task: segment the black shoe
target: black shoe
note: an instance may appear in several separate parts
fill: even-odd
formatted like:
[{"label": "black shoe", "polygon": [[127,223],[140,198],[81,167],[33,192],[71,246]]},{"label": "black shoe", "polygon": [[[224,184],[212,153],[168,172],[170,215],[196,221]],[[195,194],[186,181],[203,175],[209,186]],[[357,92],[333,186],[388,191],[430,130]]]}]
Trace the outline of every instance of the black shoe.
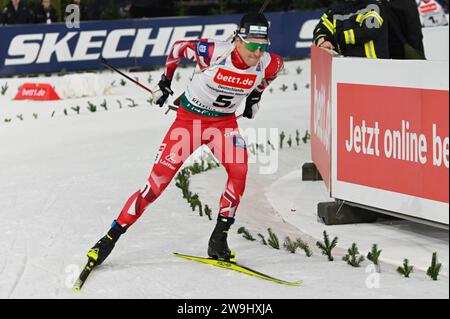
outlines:
[{"label": "black shoe", "polygon": [[125,233],[126,229],[120,225],[115,221],[114,221],[110,229],[107,234],[98,241],[89,251],[87,255],[91,263],[93,263],[92,266],[96,266],[101,265],[111,252],[120,236]]},{"label": "black shoe", "polygon": [[229,229],[234,222],[234,218],[218,217],[217,223],[209,240],[208,251],[208,256],[212,258],[217,259],[229,261],[234,258],[234,254],[229,248],[227,242],[227,237]]}]

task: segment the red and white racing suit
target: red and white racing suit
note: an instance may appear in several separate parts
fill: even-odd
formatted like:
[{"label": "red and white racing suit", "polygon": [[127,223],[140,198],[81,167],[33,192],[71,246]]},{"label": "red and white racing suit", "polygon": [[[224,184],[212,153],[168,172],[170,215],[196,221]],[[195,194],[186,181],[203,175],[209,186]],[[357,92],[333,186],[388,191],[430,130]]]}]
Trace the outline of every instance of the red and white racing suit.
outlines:
[{"label": "red and white racing suit", "polygon": [[247,152],[245,142],[240,135],[235,115],[236,109],[247,96],[255,89],[262,92],[283,68],[283,60],[277,55],[264,52],[257,66],[249,67],[243,62],[233,43],[202,39],[190,41],[178,41],[174,43],[166,63],[165,75],[168,79],[172,79],[176,68],[183,57],[197,63],[193,77],[182,96],[176,119],[168,131],[161,145],[151,173],[145,186],[130,196],[116,221],[121,225],[127,227],[133,224],[142,214],[147,206],[158,198],[186,159],[201,145],[207,145],[225,168],[228,176],[225,190],[220,199],[220,208],[219,215],[225,217],[234,217],[237,208],[244,192],[247,170]]}]

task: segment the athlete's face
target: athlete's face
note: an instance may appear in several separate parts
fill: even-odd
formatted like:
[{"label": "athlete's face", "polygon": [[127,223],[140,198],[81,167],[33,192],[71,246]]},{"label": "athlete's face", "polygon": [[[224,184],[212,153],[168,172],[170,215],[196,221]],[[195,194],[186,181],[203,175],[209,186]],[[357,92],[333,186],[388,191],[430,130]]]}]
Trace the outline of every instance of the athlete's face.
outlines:
[{"label": "athlete's face", "polygon": [[243,39],[238,36],[236,39],[236,48],[241,57],[246,64],[251,67],[257,65],[257,64],[262,56],[263,55],[263,51],[259,48],[254,51],[249,50],[247,47],[248,46],[248,42],[253,43],[268,44],[268,41],[264,39],[253,38],[249,38]]}]

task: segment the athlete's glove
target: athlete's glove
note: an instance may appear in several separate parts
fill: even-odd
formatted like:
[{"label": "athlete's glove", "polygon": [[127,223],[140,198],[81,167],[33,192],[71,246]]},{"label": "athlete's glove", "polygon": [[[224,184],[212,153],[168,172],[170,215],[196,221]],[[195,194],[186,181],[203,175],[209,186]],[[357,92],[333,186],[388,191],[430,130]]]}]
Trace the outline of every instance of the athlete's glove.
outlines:
[{"label": "athlete's glove", "polygon": [[255,90],[253,90],[246,99],[246,104],[245,109],[242,116],[251,119],[253,119],[258,111],[259,109],[259,102],[261,98],[262,92],[259,92]]},{"label": "athlete's glove", "polygon": [[169,96],[169,95],[173,95],[174,92],[170,89],[171,84],[171,80],[170,80],[163,74],[161,77],[161,79],[158,84],[159,90],[158,89],[154,92],[152,101],[153,103],[158,105],[161,107],[163,106]]}]

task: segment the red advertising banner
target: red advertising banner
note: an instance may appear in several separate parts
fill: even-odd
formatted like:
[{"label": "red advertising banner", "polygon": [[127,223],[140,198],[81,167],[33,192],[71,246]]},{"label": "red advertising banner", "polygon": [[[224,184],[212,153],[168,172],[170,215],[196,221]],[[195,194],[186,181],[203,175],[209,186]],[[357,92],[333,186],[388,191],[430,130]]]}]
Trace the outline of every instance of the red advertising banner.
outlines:
[{"label": "red advertising banner", "polygon": [[17,94],[14,99],[17,100],[59,100],[60,98],[54,89],[50,84],[42,83],[24,83],[20,88]]},{"label": "red advertising banner", "polygon": [[311,120],[310,124],[311,130],[311,147],[312,159],[319,171],[329,191],[331,184],[330,178],[331,164],[331,115],[332,61],[332,55],[324,50],[313,46],[311,49]]},{"label": "red advertising banner", "polygon": [[420,12],[422,13],[426,13],[436,11],[438,8],[437,4],[434,1],[428,4],[421,4],[419,7]]},{"label": "red advertising banner", "polygon": [[449,201],[449,90],[438,90],[338,83],[337,88],[337,180],[446,203]]}]

